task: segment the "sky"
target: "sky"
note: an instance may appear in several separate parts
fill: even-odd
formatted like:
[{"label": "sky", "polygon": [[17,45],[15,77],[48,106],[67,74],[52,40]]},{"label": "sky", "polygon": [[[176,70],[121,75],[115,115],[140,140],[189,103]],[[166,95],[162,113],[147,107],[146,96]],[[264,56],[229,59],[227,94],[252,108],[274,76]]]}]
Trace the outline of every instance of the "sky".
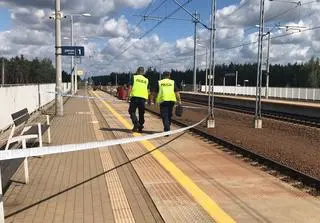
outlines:
[{"label": "sky", "polygon": [[[209,26],[210,20],[211,0],[61,0],[61,8],[64,15],[74,15],[74,38],[76,45],[85,46],[85,56],[76,60],[79,67],[89,75],[104,75],[113,72],[134,72],[138,66],[154,67],[161,71],[173,69],[184,70],[193,68],[194,30],[194,24],[190,15],[177,4],[184,4],[184,8],[190,13],[199,13],[201,22]],[[292,0],[265,0],[265,32],[270,31],[271,35],[270,60],[272,64],[301,63],[320,55],[320,30],[319,26],[320,16],[320,0],[304,0],[298,1]],[[13,57],[22,54],[29,59],[38,58],[50,58],[54,62],[55,27],[54,20],[48,18],[54,10],[55,0],[0,0],[0,56]],[[225,63],[253,63],[257,61],[257,46],[260,5],[260,0],[217,0],[216,31],[216,42],[215,59],[218,64]],[[197,68],[206,69],[206,50],[209,46],[210,33],[203,25],[197,24],[197,44],[202,45],[197,48]],[[62,22],[62,45],[70,45],[70,20],[68,16]],[[71,68],[71,57],[63,56],[62,61],[63,69],[68,72]],[[264,62],[266,59],[267,41],[264,41]],[[83,13],[91,13],[91,17],[78,16]]]}]

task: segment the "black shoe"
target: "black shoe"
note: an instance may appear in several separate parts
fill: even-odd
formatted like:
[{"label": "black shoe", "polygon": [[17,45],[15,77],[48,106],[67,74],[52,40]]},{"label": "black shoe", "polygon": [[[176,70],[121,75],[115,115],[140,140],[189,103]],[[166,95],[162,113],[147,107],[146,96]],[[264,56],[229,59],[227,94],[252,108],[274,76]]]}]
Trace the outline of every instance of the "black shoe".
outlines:
[{"label": "black shoe", "polygon": [[143,128],[145,127],[142,126],[138,128],[138,130],[141,134],[143,132]]},{"label": "black shoe", "polygon": [[132,132],[139,132],[139,128],[137,127],[133,127]]}]

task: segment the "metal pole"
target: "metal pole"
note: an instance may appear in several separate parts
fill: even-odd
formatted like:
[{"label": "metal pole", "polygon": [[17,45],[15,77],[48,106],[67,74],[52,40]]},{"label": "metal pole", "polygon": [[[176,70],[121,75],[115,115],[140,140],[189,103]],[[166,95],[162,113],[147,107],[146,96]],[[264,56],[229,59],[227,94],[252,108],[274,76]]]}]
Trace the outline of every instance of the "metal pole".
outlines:
[{"label": "metal pole", "polygon": [[[197,91],[196,80],[196,60],[197,56],[196,52],[197,48],[197,26],[198,20],[196,19],[194,19],[194,25],[195,23],[194,30],[194,53],[193,70],[193,91],[195,92]],[[197,11],[195,11],[195,17],[197,17]]]},{"label": "metal pole", "polygon": [[161,64],[162,60],[163,59],[159,59],[160,63],[159,68],[159,80],[161,80],[161,66],[162,62]]},{"label": "metal pole", "polygon": [[211,105],[212,117],[214,117],[214,94],[215,76],[215,50],[216,32],[216,0],[213,0],[213,7],[212,5],[213,10],[212,31],[212,51],[212,94]]},{"label": "metal pole", "polygon": [[266,63],[267,68],[265,69],[267,69],[266,76],[266,90],[265,95],[266,99],[268,99],[269,85],[269,77],[270,69],[269,71],[270,63],[270,46],[271,42],[270,35],[272,33],[268,32],[268,39],[267,54],[267,65]]},{"label": "metal pole", "polygon": [[[212,25],[213,27],[212,22],[212,14],[211,17],[211,23],[210,40],[210,45],[209,54],[210,52],[209,59],[209,82],[208,99],[208,114],[211,113],[211,93],[212,89],[210,88],[212,88],[211,84],[212,85],[211,79],[212,75],[212,43],[213,38],[212,33],[213,35]],[[208,122],[207,125],[209,125]]]},{"label": "metal pole", "polygon": [[4,75],[5,67],[4,56],[2,59],[2,79],[1,77],[2,82],[1,82],[3,86],[5,83],[5,76]]},{"label": "metal pole", "polygon": [[224,75],[223,80],[223,94],[225,94],[225,79],[226,79]]},{"label": "metal pole", "polygon": [[261,94],[262,74],[262,51],[263,47],[262,45],[264,29],[264,0],[260,0],[260,20],[259,29],[258,48],[258,55],[257,74],[256,93],[256,99],[255,118],[255,128],[261,128],[262,126],[261,113]]},{"label": "metal pole", "polygon": [[56,67],[56,87],[55,92],[56,90],[55,103],[55,112],[57,116],[63,116],[63,109],[62,88],[62,83],[61,62],[61,19],[60,4],[60,0],[55,0],[55,37]]},{"label": "metal pole", "polygon": [[207,121],[207,128],[215,128],[214,110],[214,81],[215,63],[214,59],[215,41],[215,32],[216,12],[216,0],[212,0],[211,3],[211,23],[210,42],[210,60],[209,64],[210,68],[209,90],[208,101],[208,112],[210,116]]},{"label": "metal pole", "polygon": [[237,89],[238,83],[237,85],[238,81],[238,71],[236,71],[235,74],[235,95],[237,95]]},{"label": "metal pole", "polygon": [[115,82],[115,86],[118,86],[117,74],[116,72]]},{"label": "metal pole", "polygon": [[[75,91],[74,84],[75,83],[74,80],[74,56],[71,56],[71,85],[72,93],[73,95]],[[73,23],[73,15],[70,15],[71,27],[71,45],[72,47],[74,45],[73,41],[74,43],[73,36],[73,28],[74,30]]]},{"label": "metal pole", "polygon": [[237,82],[238,84],[238,71],[236,71],[235,74],[235,84],[236,88],[238,86]]},{"label": "metal pole", "polygon": [[205,78],[205,93],[208,93],[208,88],[207,90],[208,86],[208,68],[207,59],[208,61],[207,56],[207,51],[208,51],[206,46],[206,63]]},{"label": "metal pole", "polygon": [[77,70],[77,64],[74,65],[75,69],[74,68],[75,76],[74,74],[75,78],[75,93],[77,93],[78,88],[77,81],[78,77]]}]

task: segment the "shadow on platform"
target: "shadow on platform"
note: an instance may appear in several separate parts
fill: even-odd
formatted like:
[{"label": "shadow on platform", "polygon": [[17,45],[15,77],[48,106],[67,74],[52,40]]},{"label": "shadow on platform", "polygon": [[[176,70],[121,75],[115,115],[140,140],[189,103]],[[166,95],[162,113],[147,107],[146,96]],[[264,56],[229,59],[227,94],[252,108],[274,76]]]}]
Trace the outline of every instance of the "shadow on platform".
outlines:
[{"label": "shadow on platform", "polygon": [[[70,187],[64,189],[58,192],[44,198],[43,198],[36,202],[32,204],[26,206],[20,209],[6,215],[5,214],[5,219],[13,216],[27,210],[47,201],[56,197],[60,195],[87,183],[95,179],[103,176],[108,173],[117,169],[123,166],[130,164],[134,161],[143,157],[167,145],[171,142],[181,137],[185,133],[181,133],[181,134],[173,138],[159,146],[136,157],[118,165],[112,168],[94,176],[87,179]],[[18,181],[17,181],[17,183],[23,183]]]}]

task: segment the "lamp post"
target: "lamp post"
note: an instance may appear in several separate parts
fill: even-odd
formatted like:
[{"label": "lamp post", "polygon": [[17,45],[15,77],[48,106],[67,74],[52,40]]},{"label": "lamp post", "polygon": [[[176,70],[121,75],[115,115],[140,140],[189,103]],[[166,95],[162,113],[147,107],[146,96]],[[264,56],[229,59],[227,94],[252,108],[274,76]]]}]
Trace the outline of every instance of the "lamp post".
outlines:
[{"label": "lamp post", "polygon": [[[72,94],[73,94],[77,92],[77,76],[78,78],[77,71],[77,64],[74,63],[74,58],[72,55],[72,59],[71,64],[75,65],[73,66],[71,66],[71,80],[72,90]],[[80,38],[84,40],[88,40],[88,38],[81,36]],[[63,37],[63,39],[67,40],[71,39],[68,37]],[[76,42],[75,42],[73,38],[73,40],[71,41],[75,43],[76,46]],[[72,72],[74,72],[74,75],[72,75]]]},{"label": "lamp post", "polygon": [[[72,94],[76,93],[77,91],[77,80],[76,67],[74,61],[74,56],[71,56],[71,78]],[[73,18],[74,16],[83,17],[91,17],[91,14],[89,13],[83,13],[81,14],[69,14],[64,16],[64,18],[68,17],[70,18],[71,30],[70,37],[71,35],[71,46],[75,45],[74,44],[74,40],[73,37],[74,33],[73,22],[74,21]]]},{"label": "lamp post", "polygon": [[56,91],[55,100],[55,112],[57,116],[63,116],[63,108],[62,87],[62,83],[61,62],[61,17],[60,0],[55,0],[55,50],[56,58],[55,62],[56,66],[56,82],[55,93]]}]

